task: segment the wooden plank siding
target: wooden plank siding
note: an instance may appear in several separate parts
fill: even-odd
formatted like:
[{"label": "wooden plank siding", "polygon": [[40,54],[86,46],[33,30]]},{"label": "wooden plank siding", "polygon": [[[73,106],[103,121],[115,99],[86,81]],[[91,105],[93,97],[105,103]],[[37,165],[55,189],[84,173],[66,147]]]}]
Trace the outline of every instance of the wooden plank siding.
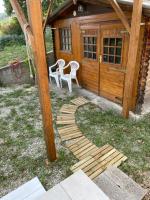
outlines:
[{"label": "wooden plank siding", "polygon": [[[77,60],[80,64],[80,68],[78,72],[78,77],[80,85],[89,90],[97,94],[105,97],[115,102],[122,104],[122,102],[124,91],[124,85],[126,73],[127,58],[129,43],[129,33],[123,25],[118,16],[114,11],[109,13],[100,14],[71,18],[67,18],[67,12],[65,18],[66,19],[58,19],[52,23],[52,27],[55,28],[55,47],[56,59],[62,58],[66,60],[67,64],[71,60]],[[101,38],[100,34],[101,34],[102,27],[108,27],[119,26],[120,23],[121,30],[125,32],[123,37],[127,39],[126,40],[123,45],[123,49],[126,51],[123,54],[123,61],[122,65],[124,69],[117,70],[110,66],[109,67],[110,74],[106,73],[99,63],[100,48]],[[97,63],[92,62],[89,60],[83,59],[83,46],[82,42],[81,31],[90,27],[93,29],[97,27],[99,32],[98,34],[98,38]],[[60,51],[60,40],[59,29],[64,27],[71,27],[72,35],[72,51],[70,52]],[[137,96],[138,81],[139,73],[135,74],[135,81],[133,90],[132,109],[133,110],[135,109]],[[143,36],[142,33],[140,38],[141,42],[139,46],[139,57],[140,57],[142,49],[141,47],[142,45]],[[132,12],[124,12],[126,17],[130,21]],[[140,65],[140,59],[136,62]],[[100,82],[103,78],[102,84],[101,86]],[[104,87],[107,90],[103,90]]]}]

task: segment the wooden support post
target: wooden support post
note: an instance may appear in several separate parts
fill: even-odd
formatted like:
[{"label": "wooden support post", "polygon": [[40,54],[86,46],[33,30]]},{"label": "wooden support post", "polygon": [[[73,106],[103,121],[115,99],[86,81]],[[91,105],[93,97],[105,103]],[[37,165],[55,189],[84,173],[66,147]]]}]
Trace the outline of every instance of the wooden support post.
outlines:
[{"label": "wooden support post", "polygon": [[47,13],[46,17],[43,24],[43,31],[45,31],[48,19],[48,18],[51,14],[52,12],[53,4],[54,0],[50,0],[50,1]]},{"label": "wooden support post", "polygon": [[116,0],[108,0],[111,5],[120,19],[125,27],[129,33],[131,32],[131,28],[128,20],[124,13],[120,7]]},{"label": "wooden support post", "polygon": [[48,156],[51,161],[57,160],[56,159],[56,152],[54,138],[53,122],[52,117],[52,112],[50,99],[49,90],[49,86],[47,68],[46,58],[46,54],[44,42],[43,28],[42,25],[42,14],[41,1],[39,0],[27,0],[27,6],[29,22],[34,39],[36,51],[35,54],[35,59],[38,83],[40,96],[40,100],[42,113],[43,122],[45,139],[47,150]]},{"label": "wooden support post", "polygon": [[124,95],[123,102],[123,109],[122,113],[125,118],[128,118],[129,116],[129,112],[131,109],[132,96],[134,84],[134,81],[135,73],[139,70],[137,64],[136,66],[138,51],[139,47],[140,31],[140,27],[142,15],[142,0],[134,0],[131,27],[130,41],[129,48],[128,56],[127,69],[125,81]]}]

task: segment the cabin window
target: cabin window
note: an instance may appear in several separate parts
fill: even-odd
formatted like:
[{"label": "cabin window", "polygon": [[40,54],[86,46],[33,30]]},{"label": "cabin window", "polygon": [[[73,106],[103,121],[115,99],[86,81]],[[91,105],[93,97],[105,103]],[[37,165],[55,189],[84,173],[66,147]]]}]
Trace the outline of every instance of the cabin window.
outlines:
[{"label": "cabin window", "polygon": [[83,37],[84,43],[84,57],[87,58],[95,60],[97,59],[97,53],[96,55],[97,49],[97,37],[93,36],[95,37],[89,36],[91,37],[85,36]]},{"label": "cabin window", "polygon": [[116,64],[121,64],[122,58],[122,38],[104,38],[103,41],[103,62],[107,63]]},{"label": "cabin window", "polygon": [[71,28],[61,28],[60,31],[60,49],[63,51],[69,51],[69,53],[72,49],[72,41],[71,43],[72,38],[71,33]]}]

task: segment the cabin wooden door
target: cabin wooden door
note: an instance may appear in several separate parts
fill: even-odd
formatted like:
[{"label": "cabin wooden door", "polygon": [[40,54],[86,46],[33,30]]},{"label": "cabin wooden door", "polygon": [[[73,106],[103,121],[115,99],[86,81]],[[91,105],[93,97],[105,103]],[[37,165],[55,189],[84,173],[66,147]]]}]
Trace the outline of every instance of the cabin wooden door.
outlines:
[{"label": "cabin wooden door", "polygon": [[84,26],[80,27],[81,33],[81,49],[82,75],[82,83],[83,87],[88,89],[98,94],[99,92],[99,45],[100,41],[99,34],[99,25],[87,25],[89,26]]},{"label": "cabin wooden door", "polygon": [[100,96],[103,96],[115,102],[122,104],[123,98],[124,85],[125,75],[127,60],[128,51],[129,39],[129,35],[125,30],[125,28],[121,25],[117,24],[115,25],[104,25],[100,26],[100,58],[99,56],[100,62],[100,69],[99,88],[99,92]]}]

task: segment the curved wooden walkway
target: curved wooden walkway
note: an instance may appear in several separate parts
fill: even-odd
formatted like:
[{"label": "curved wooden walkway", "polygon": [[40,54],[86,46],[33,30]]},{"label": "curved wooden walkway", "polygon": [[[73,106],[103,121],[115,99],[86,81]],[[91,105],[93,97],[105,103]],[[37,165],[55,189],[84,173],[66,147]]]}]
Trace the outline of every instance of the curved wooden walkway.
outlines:
[{"label": "curved wooden walkway", "polygon": [[92,179],[96,178],[98,176],[110,166],[116,166],[118,167],[121,163],[127,159],[127,157],[125,156],[116,149],[110,145],[108,144],[107,144],[102,147],[98,147],[85,137],[76,124],[75,115],[76,112],[79,107],[89,103],[89,101],[82,97],[80,97],[71,101],[71,104],[64,104],[60,110],[60,114],[57,117],[57,125],[62,125],[58,129],[59,134],[62,141],[65,142],[65,146],[72,152],[79,161],[78,163],[71,167],[71,172],[75,172],[81,169],[83,171]]}]

